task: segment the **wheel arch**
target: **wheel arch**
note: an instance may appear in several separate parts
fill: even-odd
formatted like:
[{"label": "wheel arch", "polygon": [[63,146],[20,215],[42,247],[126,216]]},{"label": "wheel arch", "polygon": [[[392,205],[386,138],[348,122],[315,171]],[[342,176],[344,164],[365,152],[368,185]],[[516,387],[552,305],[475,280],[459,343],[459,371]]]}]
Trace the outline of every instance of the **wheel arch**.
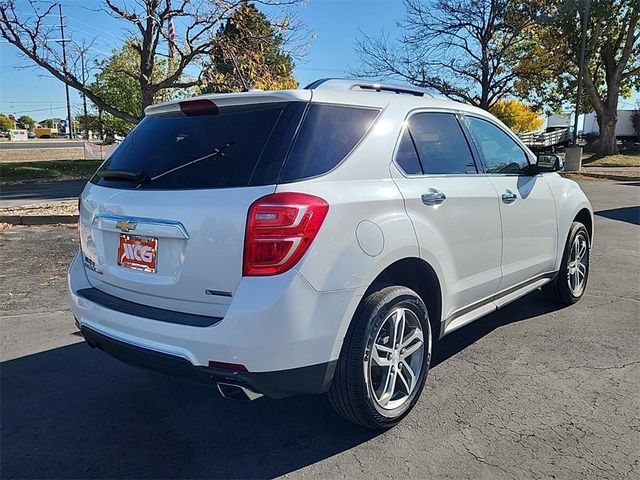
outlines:
[{"label": "wheel arch", "polygon": [[572,221],[582,223],[585,227],[589,235],[589,240],[593,239],[593,218],[590,210],[586,208],[582,208],[576,215]]},{"label": "wheel arch", "polygon": [[426,305],[433,334],[435,341],[442,336],[442,313],[443,295],[441,283],[436,272],[432,266],[423,259],[415,257],[407,257],[395,261],[382,270],[370,284],[364,294],[363,299],[382,285],[395,285],[404,286],[416,292]]},{"label": "wheel arch", "polygon": [[574,221],[578,221],[584,224],[589,233],[590,241],[592,245],[595,233],[595,226],[593,218],[593,209],[587,197],[577,182],[562,177],[557,175],[544,176],[549,184],[555,200],[558,229],[557,244],[557,255],[555,265],[555,270],[559,269],[564,250],[571,226]]}]

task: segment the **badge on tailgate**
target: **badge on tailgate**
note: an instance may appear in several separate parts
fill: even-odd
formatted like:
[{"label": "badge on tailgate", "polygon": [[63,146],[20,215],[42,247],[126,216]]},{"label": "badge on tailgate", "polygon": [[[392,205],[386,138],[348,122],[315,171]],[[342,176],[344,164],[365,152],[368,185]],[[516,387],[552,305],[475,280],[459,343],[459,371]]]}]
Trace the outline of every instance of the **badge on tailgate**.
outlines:
[{"label": "badge on tailgate", "polygon": [[152,273],[156,273],[157,249],[157,239],[152,237],[122,234],[119,236],[118,259],[118,265],[130,269]]}]

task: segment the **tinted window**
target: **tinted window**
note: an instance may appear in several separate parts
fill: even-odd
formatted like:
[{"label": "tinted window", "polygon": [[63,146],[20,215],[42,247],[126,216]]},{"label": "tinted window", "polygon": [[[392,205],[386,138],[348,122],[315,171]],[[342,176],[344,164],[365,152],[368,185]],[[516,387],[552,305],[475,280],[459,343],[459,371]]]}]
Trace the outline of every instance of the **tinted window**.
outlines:
[{"label": "tinted window", "polygon": [[467,121],[469,129],[487,168],[487,173],[521,173],[528,167],[528,163],[526,155],[522,148],[502,130],[488,121],[473,117],[467,117]]},{"label": "tinted window", "polygon": [[425,174],[464,174],[477,173],[476,166],[461,127],[454,115],[443,113],[420,113],[411,117],[409,121],[409,127]]},{"label": "tinted window", "polygon": [[373,109],[317,104],[311,104],[308,110],[282,174],[281,181],[291,181],[315,176],[328,172],[344,159],[361,139],[377,117],[379,110]]},{"label": "tinted window", "polygon": [[396,160],[401,169],[407,174],[423,174],[422,170],[416,150],[410,133],[408,129],[405,129],[404,133],[401,139],[399,147],[396,156]]},{"label": "tinted window", "polygon": [[[143,171],[147,176],[152,177],[203,157],[209,157],[144,184],[139,188],[158,189],[216,188],[276,183],[278,174],[306,104],[302,103],[271,103],[258,105],[220,108],[217,114],[194,116],[185,116],[181,114],[170,116],[148,116],[130,133],[105,164],[102,170]],[[134,188],[138,186],[136,181],[99,178],[94,176],[93,181],[101,185],[123,188]],[[212,155],[217,149],[221,150],[220,154]]]}]

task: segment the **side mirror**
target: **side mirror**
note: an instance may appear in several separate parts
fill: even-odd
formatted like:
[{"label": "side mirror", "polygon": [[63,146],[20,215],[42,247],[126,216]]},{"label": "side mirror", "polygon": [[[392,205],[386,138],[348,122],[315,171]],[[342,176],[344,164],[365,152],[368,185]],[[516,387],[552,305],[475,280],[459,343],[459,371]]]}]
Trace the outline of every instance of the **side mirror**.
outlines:
[{"label": "side mirror", "polygon": [[552,154],[541,154],[537,156],[537,167],[538,171],[542,173],[547,172],[554,172],[559,171],[563,168],[563,164],[562,160],[558,155]]}]

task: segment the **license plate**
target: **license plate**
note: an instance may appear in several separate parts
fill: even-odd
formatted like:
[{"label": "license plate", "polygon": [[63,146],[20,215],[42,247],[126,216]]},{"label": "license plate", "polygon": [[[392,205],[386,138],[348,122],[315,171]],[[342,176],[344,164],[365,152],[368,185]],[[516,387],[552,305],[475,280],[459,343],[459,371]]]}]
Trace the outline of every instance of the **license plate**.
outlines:
[{"label": "license plate", "polygon": [[145,272],[152,273],[156,273],[157,251],[157,239],[152,237],[121,234],[119,238],[118,257],[118,265],[122,267]]}]

